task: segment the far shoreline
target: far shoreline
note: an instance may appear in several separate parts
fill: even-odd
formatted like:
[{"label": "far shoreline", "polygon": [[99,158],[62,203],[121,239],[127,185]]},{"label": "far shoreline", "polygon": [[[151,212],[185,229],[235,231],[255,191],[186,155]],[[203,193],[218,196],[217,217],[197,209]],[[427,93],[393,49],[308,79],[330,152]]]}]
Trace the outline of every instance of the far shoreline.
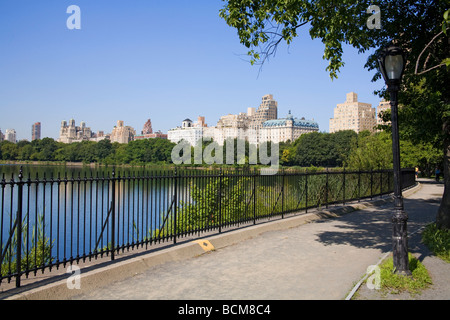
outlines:
[{"label": "far shoreline", "polygon": [[21,165],[44,166],[50,166],[73,167],[88,167],[92,168],[103,167],[107,168],[108,167],[147,167],[151,166],[166,167],[172,166],[174,165],[162,164],[150,164],[152,163],[144,164],[109,164],[94,162],[90,163],[78,162],[73,162],[51,161],[18,161],[4,160],[0,160],[0,165]]}]

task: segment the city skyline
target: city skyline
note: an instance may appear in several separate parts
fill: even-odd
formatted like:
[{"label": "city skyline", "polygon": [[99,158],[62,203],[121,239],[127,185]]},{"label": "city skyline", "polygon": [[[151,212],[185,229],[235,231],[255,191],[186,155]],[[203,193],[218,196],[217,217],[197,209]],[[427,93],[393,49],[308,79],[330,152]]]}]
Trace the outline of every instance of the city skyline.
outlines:
[{"label": "city skyline", "polygon": [[[327,63],[323,58],[323,44],[319,41],[310,39],[306,29],[299,30],[300,35],[289,47],[281,45],[276,55],[259,70],[259,66],[251,66],[246,55],[247,49],[240,44],[235,30],[227,26],[218,14],[223,5],[222,1],[198,0],[190,2],[176,1],[168,3],[137,1],[131,6],[122,0],[112,4],[105,1],[92,2],[82,0],[40,4],[21,1],[3,1],[0,5],[0,40],[4,49],[0,61],[0,127],[4,133],[8,128],[15,128],[18,140],[31,140],[30,126],[39,120],[42,126],[41,137],[58,138],[61,120],[75,119],[87,122],[94,132],[102,131],[109,132],[118,119],[124,120],[128,125],[139,130],[146,119],[151,118],[154,130],[168,131],[187,117],[204,116],[210,123],[216,123],[223,114],[236,114],[250,107],[258,107],[261,96],[270,93],[277,97],[279,105],[278,114],[284,116],[291,110],[296,114],[318,121],[321,131],[329,132],[329,122],[335,106],[346,92],[357,92],[361,100],[376,106],[381,99],[372,93],[382,88],[384,84],[371,82],[373,73],[363,68],[368,54],[360,55],[352,47],[344,46],[344,65],[337,80],[331,81],[326,69]],[[74,4],[81,8],[81,30],[70,30],[66,27],[67,7]]]}]

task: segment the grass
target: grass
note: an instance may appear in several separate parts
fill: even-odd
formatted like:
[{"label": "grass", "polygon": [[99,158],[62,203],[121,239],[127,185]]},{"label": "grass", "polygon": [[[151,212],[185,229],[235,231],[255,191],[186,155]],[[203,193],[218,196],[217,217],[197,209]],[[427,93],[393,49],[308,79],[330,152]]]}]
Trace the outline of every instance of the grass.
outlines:
[{"label": "grass", "polygon": [[435,223],[433,223],[428,225],[425,229],[422,234],[422,240],[425,245],[437,256],[446,262],[450,263],[450,230],[441,230],[437,228]]},{"label": "grass", "polygon": [[408,292],[411,294],[417,294],[421,292],[421,290],[428,288],[432,284],[432,280],[423,264],[416,258],[409,253],[409,268],[412,274],[411,276],[404,276],[393,273],[393,261],[392,257],[388,259],[380,266],[381,288],[382,292],[387,293],[396,294],[404,292]]}]

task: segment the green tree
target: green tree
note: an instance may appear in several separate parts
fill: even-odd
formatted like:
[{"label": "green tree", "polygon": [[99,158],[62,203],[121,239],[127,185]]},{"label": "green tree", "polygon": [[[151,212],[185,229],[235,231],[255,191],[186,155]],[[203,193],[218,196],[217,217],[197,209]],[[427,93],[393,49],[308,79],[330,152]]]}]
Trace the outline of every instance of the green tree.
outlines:
[{"label": "green tree", "polygon": [[103,139],[98,142],[96,146],[96,157],[98,161],[103,161],[107,159],[113,153],[113,149],[111,141],[108,139]]},{"label": "green tree", "polygon": [[[369,57],[365,67],[370,71],[375,70],[373,81],[382,77],[377,70],[377,58],[378,50],[392,43],[403,48],[408,54],[406,67],[399,99],[404,116],[400,121],[400,127],[409,127],[411,135],[418,141],[435,143],[435,147],[442,150],[444,157],[443,167],[445,189],[437,217],[438,228],[450,228],[450,75],[446,66],[450,55],[448,47],[448,28],[449,5],[448,1],[411,0],[381,1],[377,3],[382,12],[381,29],[367,29],[367,8],[374,3],[368,0],[361,1],[353,0],[346,1],[264,0],[246,1],[224,0],[225,4],[220,14],[227,24],[237,29],[239,39],[248,49],[253,62],[263,63],[274,53],[281,42],[291,43],[298,34],[298,29],[307,25],[311,39],[320,38],[324,45],[324,59],[330,61],[327,70],[333,80],[343,65],[343,44],[349,44],[362,53],[370,49],[377,49]],[[387,92],[383,89],[377,93],[387,98]],[[411,123],[402,119],[412,119]]]},{"label": "green tree", "polygon": [[31,160],[34,153],[34,149],[31,144],[28,143],[19,148],[18,155],[18,159],[21,160]]},{"label": "green tree", "polygon": [[68,144],[65,144],[60,148],[55,151],[56,155],[55,156],[56,160],[63,161],[75,162],[78,161],[78,152],[77,147],[78,149],[78,143],[72,143]]},{"label": "green tree", "polygon": [[118,164],[126,164],[130,163],[130,158],[128,153],[126,152],[127,148],[127,144],[121,144],[117,142],[113,142],[112,145],[114,152],[114,157],[112,158],[111,159],[113,163]]},{"label": "green tree", "polygon": [[329,162],[334,162],[329,156],[329,151],[331,147],[329,139],[327,139],[330,134],[328,133],[323,133],[316,132],[312,133],[301,135],[294,143],[295,156],[294,157],[294,163],[299,166],[305,167],[314,166],[332,166],[335,164]]},{"label": "green tree", "polygon": [[44,138],[39,140],[35,140],[31,142],[31,144],[35,150],[37,154],[36,156],[36,160],[45,161],[51,161],[55,160],[54,155],[55,157],[55,152],[58,148],[58,142],[51,138],[46,137]]},{"label": "green tree", "polygon": [[78,143],[77,148],[77,161],[88,163],[96,162],[98,159],[97,155],[97,151],[98,143],[93,141],[82,141]]},{"label": "green tree", "polygon": [[347,161],[347,166],[352,169],[359,170],[359,169],[366,170],[372,170],[392,168],[392,143],[390,134],[383,132],[371,135],[363,134],[359,134],[357,141],[353,146],[352,152],[350,154]]},{"label": "green tree", "polygon": [[1,147],[2,159],[5,160],[16,160],[18,156],[18,148],[16,144],[9,141],[4,141],[1,143]]},{"label": "green tree", "polygon": [[330,151],[335,163],[335,166],[343,166],[345,159],[347,159],[351,151],[351,146],[353,141],[357,139],[357,134],[352,130],[345,130],[343,131],[339,131],[334,133],[330,135],[330,139],[331,149]]},{"label": "green tree", "polygon": [[352,141],[356,139],[357,135],[354,131],[347,130],[334,133],[325,133],[317,132],[301,135],[292,145],[284,155],[290,157],[286,160],[289,160],[291,164],[304,167],[313,166],[335,167],[343,165],[345,160],[349,155],[351,148]]}]

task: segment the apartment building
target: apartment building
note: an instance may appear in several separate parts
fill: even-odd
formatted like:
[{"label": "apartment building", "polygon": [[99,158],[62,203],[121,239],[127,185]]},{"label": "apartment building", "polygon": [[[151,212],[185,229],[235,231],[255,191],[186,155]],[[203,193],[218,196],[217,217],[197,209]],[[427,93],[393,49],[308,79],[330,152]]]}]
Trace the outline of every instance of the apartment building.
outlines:
[{"label": "apartment building", "polygon": [[32,141],[41,139],[41,123],[39,122],[37,122],[32,125]]},{"label": "apartment building", "polygon": [[372,105],[367,103],[359,102],[357,94],[353,92],[347,94],[346,102],[338,104],[334,110],[334,118],[331,118],[329,124],[329,129],[330,133],[345,130],[352,130],[358,133],[365,130],[372,132],[375,130],[376,122],[376,112]]}]

